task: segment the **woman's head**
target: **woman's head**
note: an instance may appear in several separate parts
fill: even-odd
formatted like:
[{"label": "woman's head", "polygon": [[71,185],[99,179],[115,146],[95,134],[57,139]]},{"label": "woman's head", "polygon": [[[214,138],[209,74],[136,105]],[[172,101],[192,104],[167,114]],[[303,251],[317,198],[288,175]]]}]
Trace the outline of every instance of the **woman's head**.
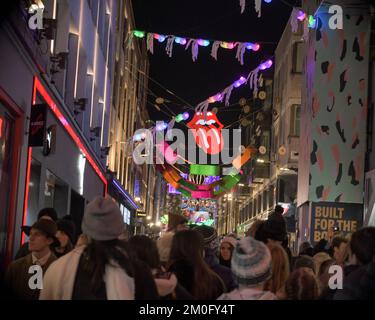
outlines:
[{"label": "woman's head", "polygon": [[265,285],[265,289],[272,292],[276,294],[279,290],[283,288],[288,278],[289,274],[289,260],[287,255],[285,251],[281,245],[275,244],[269,248],[271,253],[272,263],[271,261],[272,269],[272,274],[271,278],[267,281]]},{"label": "woman's head", "polygon": [[324,289],[328,287],[329,278],[333,275],[329,273],[329,271],[330,267],[336,264],[336,262],[334,259],[330,259],[325,261],[321,264],[318,276],[319,277],[320,287],[322,289]]},{"label": "woman's head", "polygon": [[195,298],[200,299],[216,299],[224,290],[224,285],[220,278],[211,270],[205,262],[203,257],[204,255],[204,240],[202,235],[196,230],[184,230],[176,233],[173,238],[170,254],[170,263],[172,264],[176,261],[183,261],[193,267],[193,276],[192,293]]},{"label": "woman's head", "polygon": [[73,244],[75,243],[76,239],[76,231],[74,223],[70,220],[66,219],[62,219],[57,221],[57,228],[58,230],[56,236],[58,239],[60,243],[60,248],[69,248],[67,247],[73,248]]},{"label": "woman's head", "polygon": [[375,255],[375,227],[366,227],[354,232],[351,238],[350,243],[350,248],[351,254],[355,256],[357,263],[363,265],[370,263]]},{"label": "woman's head", "polygon": [[326,253],[324,252],[320,252],[316,254],[313,257],[314,262],[315,266],[315,274],[318,275],[320,271],[320,267],[323,262],[331,259],[331,257]]},{"label": "woman's head", "polygon": [[160,262],[158,250],[156,245],[154,241],[148,237],[143,235],[137,235],[130,238],[128,242],[129,247],[136,256],[140,260],[144,262],[152,269],[156,269],[160,267]]},{"label": "woman's head", "polygon": [[198,232],[194,230],[184,230],[176,233],[173,238],[172,243],[170,254],[170,261],[173,261],[183,259],[189,260],[193,263],[197,261],[203,260],[204,244],[204,240],[202,235]]},{"label": "woman's head", "polygon": [[313,271],[309,268],[299,268],[291,273],[286,283],[285,288],[287,299],[292,300],[316,300],[319,296],[319,286],[318,281]]},{"label": "woman's head", "polygon": [[220,245],[220,258],[225,261],[229,261],[231,260],[233,251],[236,245],[237,240],[232,237],[224,237]]}]

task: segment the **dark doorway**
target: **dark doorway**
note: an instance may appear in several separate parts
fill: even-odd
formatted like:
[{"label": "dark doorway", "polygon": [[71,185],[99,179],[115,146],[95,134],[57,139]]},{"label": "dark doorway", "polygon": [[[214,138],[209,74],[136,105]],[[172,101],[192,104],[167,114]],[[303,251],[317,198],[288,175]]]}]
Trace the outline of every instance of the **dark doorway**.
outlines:
[{"label": "dark doorway", "polygon": [[71,190],[71,203],[70,214],[76,226],[77,234],[77,236],[81,234],[82,233],[81,226],[82,221],[84,212],[85,204],[85,199],[79,194],[73,190]]}]

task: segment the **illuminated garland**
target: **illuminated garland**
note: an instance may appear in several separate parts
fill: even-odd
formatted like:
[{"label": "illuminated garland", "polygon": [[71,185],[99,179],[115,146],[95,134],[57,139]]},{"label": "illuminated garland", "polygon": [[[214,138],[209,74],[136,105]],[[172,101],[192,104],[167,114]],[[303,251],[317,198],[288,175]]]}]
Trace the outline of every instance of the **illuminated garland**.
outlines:
[{"label": "illuminated garland", "polygon": [[153,54],[154,46],[154,40],[158,40],[158,42],[167,44],[165,49],[168,56],[172,58],[173,49],[173,45],[177,44],[185,46],[185,50],[189,49],[189,46],[191,46],[192,56],[192,60],[196,61],[198,57],[199,48],[200,46],[207,47],[212,43],[211,56],[217,61],[217,52],[220,47],[229,50],[235,49],[237,47],[236,58],[243,66],[244,62],[244,53],[248,50],[257,51],[260,49],[260,45],[258,43],[244,42],[230,42],[218,40],[212,40],[198,39],[182,37],[174,35],[163,35],[155,33],[148,33],[144,31],[135,30],[130,33],[129,43],[132,41],[133,37],[140,38],[146,38],[147,50]]},{"label": "illuminated garland", "polygon": [[250,72],[246,78],[242,76],[236,81],[215,95],[210,97],[204,101],[198,104],[195,110],[196,113],[200,112],[207,113],[208,106],[213,103],[218,102],[225,100],[225,105],[228,106],[230,97],[233,89],[239,87],[248,82],[249,82],[250,88],[255,95],[258,91],[258,76],[259,72],[267,69],[271,67],[273,63],[270,59],[265,62],[260,64],[259,66]]}]

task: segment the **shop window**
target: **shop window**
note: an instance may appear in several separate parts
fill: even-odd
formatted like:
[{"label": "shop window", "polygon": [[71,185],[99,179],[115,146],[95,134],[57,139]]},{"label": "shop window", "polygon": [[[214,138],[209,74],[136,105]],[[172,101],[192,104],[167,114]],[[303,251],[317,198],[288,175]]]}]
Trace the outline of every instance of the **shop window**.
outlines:
[{"label": "shop window", "polygon": [[291,128],[290,135],[293,136],[297,136],[297,138],[300,134],[300,119],[301,105],[299,105],[295,104],[297,105],[292,105],[291,110]]},{"label": "shop window", "polygon": [[44,191],[44,195],[45,199],[44,204],[45,207],[53,207],[57,212],[60,217],[67,214],[68,206],[67,208],[68,202],[68,195],[69,189],[67,184],[57,177],[50,171],[47,168],[46,174],[46,178]]},{"label": "shop window", "polygon": [[293,46],[293,67],[292,72],[295,73],[302,73],[303,69],[303,59],[302,50],[303,42],[295,42]]},{"label": "shop window", "polygon": [[6,113],[2,111],[2,107],[0,103],[0,205],[0,260],[2,260],[1,257],[5,251],[7,231],[7,226],[10,202],[9,204],[9,195],[11,192],[11,185],[13,181],[11,179],[13,163],[12,158],[13,151],[12,151],[14,135],[14,120]]}]

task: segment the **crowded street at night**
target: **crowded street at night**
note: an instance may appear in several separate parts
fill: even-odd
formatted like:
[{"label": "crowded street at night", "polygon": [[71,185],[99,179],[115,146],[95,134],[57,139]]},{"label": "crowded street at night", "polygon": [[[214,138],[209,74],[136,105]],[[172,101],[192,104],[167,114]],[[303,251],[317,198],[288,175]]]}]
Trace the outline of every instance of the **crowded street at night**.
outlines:
[{"label": "crowded street at night", "polygon": [[[15,310],[28,300],[27,308],[49,306],[48,300],[124,300],[117,308],[131,319],[195,317],[237,319],[261,301],[262,312],[289,312],[308,299],[312,313],[334,305],[343,312],[337,301],[374,300],[375,294],[375,4],[366,0],[190,0],[12,0],[5,3],[0,12],[0,300]],[[109,305],[84,304],[93,313],[96,308],[116,310]],[[62,311],[69,313],[70,305],[65,303]]]}]

